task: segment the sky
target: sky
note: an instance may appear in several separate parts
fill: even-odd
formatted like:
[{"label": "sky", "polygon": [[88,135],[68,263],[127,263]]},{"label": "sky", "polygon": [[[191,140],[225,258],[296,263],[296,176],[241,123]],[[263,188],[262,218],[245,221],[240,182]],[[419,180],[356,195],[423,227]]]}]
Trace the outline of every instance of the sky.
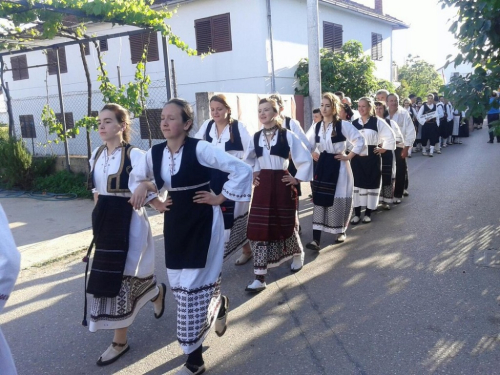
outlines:
[{"label": "sky", "polygon": [[[441,9],[441,4],[438,4],[437,0],[383,0],[383,9],[385,14],[390,15],[411,26],[409,30],[398,30],[393,32],[394,39],[393,44],[394,53],[393,59],[399,66],[403,65],[408,54],[415,56],[419,56],[424,60],[435,65],[436,68],[440,68],[445,64],[447,54],[457,55],[458,50],[454,45],[456,41],[454,37],[448,30],[451,24],[448,20],[456,14],[456,10],[449,8]],[[353,0],[359,3],[372,7],[374,6],[374,0]]]}]

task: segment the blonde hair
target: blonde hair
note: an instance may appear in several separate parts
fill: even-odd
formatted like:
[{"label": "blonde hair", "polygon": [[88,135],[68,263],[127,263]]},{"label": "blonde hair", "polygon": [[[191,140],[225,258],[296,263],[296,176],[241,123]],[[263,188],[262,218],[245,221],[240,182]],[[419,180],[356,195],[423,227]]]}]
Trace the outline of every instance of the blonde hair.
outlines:
[{"label": "blonde hair", "polygon": [[282,123],[282,119],[279,115],[279,105],[277,101],[275,99],[271,98],[264,98],[259,101],[259,105],[267,103],[271,104],[273,111],[279,116],[276,116],[276,122],[279,127],[281,127]]},{"label": "blonde hair", "polygon": [[358,103],[362,101],[365,101],[370,109],[369,113],[370,117],[376,116],[375,115],[375,108],[374,103],[372,99],[373,98],[367,97],[363,97],[358,100]]},{"label": "blonde hair", "polygon": [[[228,124],[232,124],[234,120],[231,115],[231,108],[228,103],[227,100],[226,96],[223,94],[216,94],[218,95],[213,95],[210,100],[210,104],[213,101],[222,104],[228,111]],[[234,142],[234,138],[232,128],[232,126],[229,126],[230,140],[233,144]]]},{"label": "blonde hair", "polygon": [[131,135],[130,136],[131,130],[130,126],[131,122],[129,111],[120,105],[115,103],[107,103],[100,111],[108,110],[114,113],[117,121],[120,125],[125,124],[124,128],[122,132],[123,141],[129,144]]},{"label": "blonde hair", "polygon": [[334,123],[337,123],[340,119],[339,115],[341,102],[338,96],[330,92],[327,92],[322,95],[322,99],[327,99],[330,103],[334,111],[333,117]]}]

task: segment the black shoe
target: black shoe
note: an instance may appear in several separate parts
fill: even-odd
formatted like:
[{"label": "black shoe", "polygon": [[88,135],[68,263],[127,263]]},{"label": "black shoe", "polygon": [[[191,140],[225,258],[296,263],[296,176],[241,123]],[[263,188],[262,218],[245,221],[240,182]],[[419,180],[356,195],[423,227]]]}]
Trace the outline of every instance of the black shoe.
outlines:
[{"label": "black shoe", "polygon": [[487,141],[487,143],[493,144],[494,142],[490,140],[491,141]]},{"label": "black shoe", "polygon": [[306,244],[306,248],[316,251],[318,251],[320,250],[320,246],[318,244],[315,240],[311,241],[310,243]]}]

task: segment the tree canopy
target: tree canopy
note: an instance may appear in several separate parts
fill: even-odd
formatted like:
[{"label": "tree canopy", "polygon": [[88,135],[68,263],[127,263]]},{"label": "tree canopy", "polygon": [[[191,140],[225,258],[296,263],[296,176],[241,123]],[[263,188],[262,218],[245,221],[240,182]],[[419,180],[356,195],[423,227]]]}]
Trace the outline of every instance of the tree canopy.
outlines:
[{"label": "tree canopy", "polygon": [[459,65],[463,62],[472,64],[474,69],[473,73],[462,76],[456,77],[445,87],[445,93],[453,102],[456,107],[461,110],[469,109],[469,113],[473,115],[483,115],[490,107],[489,100],[492,91],[500,88],[500,0],[439,0],[443,7],[449,6],[457,8],[457,15],[450,28],[456,39],[460,52],[457,56],[448,56],[449,60],[447,64]]},{"label": "tree canopy", "polygon": [[[362,44],[357,41],[348,41],[342,47],[341,51],[335,53],[328,49],[321,49],[320,54],[322,92],[329,92],[342,91],[354,100],[373,93],[380,88],[385,88],[394,89],[391,83],[387,81],[377,79],[374,74],[375,70],[375,64],[370,57],[364,54]],[[298,84],[295,90],[297,94],[308,96],[309,92],[308,59],[300,59],[295,75],[298,80]]]},{"label": "tree canopy", "polygon": [[[405,64],[399,70],[398,77],[403,86],[404,85],[409,94],[414,94],[421,97],[425,97],[430,92],[439,92],[441,87],[444,83],[442,77],[437,72],[434,65],[418,58],[413,57],[409,55]],[[404,89],[400,89],[401,92]]]}]

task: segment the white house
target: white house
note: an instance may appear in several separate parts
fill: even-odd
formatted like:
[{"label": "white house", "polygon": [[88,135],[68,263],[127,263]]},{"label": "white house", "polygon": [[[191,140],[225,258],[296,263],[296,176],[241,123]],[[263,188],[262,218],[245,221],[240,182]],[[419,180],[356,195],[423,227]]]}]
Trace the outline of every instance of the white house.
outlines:
[{"label": "white house", "polygon": [[[275,91],[285,94],[294,94],[295,72],[298,61],[308,55],[306,0],[171,0],[156,2],[156,6],[166,5],[171,9],[177,7],[177,12],[167,21],[175,34],[190,46],[201,52],[213,51],[207,56],[189,56],[175,47],[169,46],[168,57],[175,64],[175,76],[170,74],[171,81],[175,80],[177,95],[194,103],[196,92],[226,92],[267,94]],[[392,34],[394,30],[409,28],[406,24],[384,13],[382,0],[375,0],[372,8],[348,0],[319,0],[319,35],[321,47],[336,49],[349,40],[359,40],[365,51],[375,61],[378,77],[392,81]],[[50,139],[41,125],[40,113],[47,101],[55,111],[59,111],[56,76],[52,67],[27,68],[54,60],[53,52],[33,51],[4,56],[4,60],[15,69],[4,75],[10,86],[17,132],[22,128],[23,137],[33,137],[35,145]],[[103,38],[100,42],[111,80],[117,85],[119,66],[121,83],[133,80],[136,63],[145,43],[150,40],[147,70],[153,82],[147,107],[159,110],[166,100],[165,75],[161,37],[154,34],[150,37],[138,35],[106,39],[109,35],[135,29],[131,27],[113,27],[107,23],[90,26],[89,33]],[[86,114],[86,83],[78,46],[72,45],[64,48],[61,68],[65,108],[67,122],[71,125]],[[96,52],[91,44],[86,58],[91,72],[94,90],[98,89]],[[86,154],[85,135],[81,134],[70,141],[70,153]],[[101,95],[96,91],[93,102],[93,111],[102,108]],[[139,139],[145,137],[138,128],[133,140],[138,146],[148,147]],[[51,145],[50,152],[63,153],[62,145]],[[46,152],[47,148],[34,147],[37,153]],[[92,141],[99,142],[98,137],[93,135]]]}]

